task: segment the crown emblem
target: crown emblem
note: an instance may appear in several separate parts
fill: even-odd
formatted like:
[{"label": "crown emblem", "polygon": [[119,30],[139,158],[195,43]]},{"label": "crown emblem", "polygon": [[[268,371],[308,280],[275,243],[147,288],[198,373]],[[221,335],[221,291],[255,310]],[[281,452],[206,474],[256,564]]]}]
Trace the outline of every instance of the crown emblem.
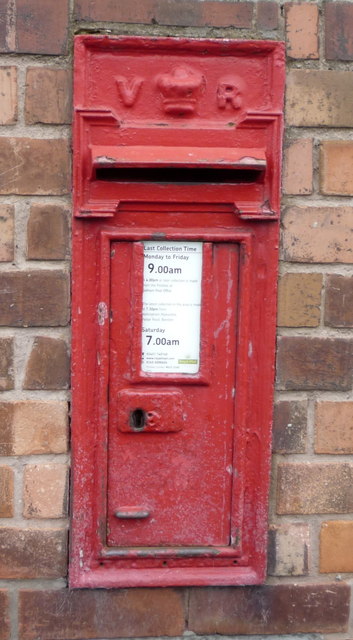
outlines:
[{"label": "crown emblem", "polygon": [[184,65],[175,67],[170,73],[160,74],[156,80],[157,86],[162,95],[163,107],[166,113],[174,115],[190,115],[194,113],[196,109],[198,100],[204,90],[205,84],[205,77],[199,72],[188,66]]}]

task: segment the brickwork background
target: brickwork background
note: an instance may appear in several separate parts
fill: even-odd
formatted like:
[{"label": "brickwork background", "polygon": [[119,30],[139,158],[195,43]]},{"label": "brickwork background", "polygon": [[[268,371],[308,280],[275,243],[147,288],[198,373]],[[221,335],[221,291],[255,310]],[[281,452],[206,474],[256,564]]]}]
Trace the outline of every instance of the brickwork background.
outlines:
[{"label": "brickwork background", "polygon": [[[199,635],[222,634],[317,634],[315,638],[352,639],[353,633],[350,592],[353,575],[353,172],[353,2],[316,1],[293,3],[269,1],[195,0],[2,0],[0,4],[0,561],[0,640],[79,640],[105,638],[179,636],[186,631]],[[68,591],[67,582],[69,369],[70,177],[70,149],[72,36],[80,30],[107,30],[111,33],[271,39],[286,39],[288,63],[283,181],[282,239],[279,289],[277,397],[274,415],[273,462],[267,583],[261,587]]]}]

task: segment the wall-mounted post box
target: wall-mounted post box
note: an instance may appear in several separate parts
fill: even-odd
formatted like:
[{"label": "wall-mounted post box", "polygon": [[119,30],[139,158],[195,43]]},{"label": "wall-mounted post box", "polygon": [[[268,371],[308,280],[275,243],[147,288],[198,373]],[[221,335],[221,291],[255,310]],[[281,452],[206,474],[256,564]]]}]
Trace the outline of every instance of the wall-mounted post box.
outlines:
[{"label": "wall-mounted post box", "polygon": [[255,584],[265,579],[267,508],[275,344],[275,292],[277,265],[284,52],[282,43],[80,36],[76,40],[74,168],[75,182],[75,207],[73,229],[73,490],[70,582],[75,587]]}]

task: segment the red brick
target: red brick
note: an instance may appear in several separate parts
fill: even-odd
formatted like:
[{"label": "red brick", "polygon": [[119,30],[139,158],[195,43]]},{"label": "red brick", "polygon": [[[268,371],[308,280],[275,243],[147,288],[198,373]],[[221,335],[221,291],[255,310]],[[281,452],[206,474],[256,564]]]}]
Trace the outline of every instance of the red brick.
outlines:
[{"label": "red brick", "polygon": [[69,303],[69,288],[68,275],[61,271],[55,271],[39,270],[41,271],[15,272],[0,272],[0,289],[3,293],[2,298],[3,305],[0,314],[0,326],[64,326],[68,323],[69,313],[68,307]]},{"label": "red brick", "polygon": [[154,3],[150,0],[146,0],[143,2],[134,1],[127,3],[121,0],[114,2],[107,0],[102,0],[98,3],[87,0],[75,0],[75,14],[77,19],[87,21],[103,21],[128,22],[140,24],[152,22],[155,18]]},{"label": "red brick", "polygon": [[184,594],[182,590],[168,589],[136,589],[102,590],[37,590],[20,592],[20,606],[19,615],[21,640],[80,640],[85,639],[154,636],[178,636],[183,634],[185,626]]},{"label": "red brick", "polygon": [[16,51],[20,53],[30,53],[54,55],[66,54],[67,50],[68,10],[68,0],[60,0],[60,2],[50,0],[49,5],[47,0],[16,0]]},{"label": "red brick", "polygon": [[0,51],[3,52],[7,50],[7,8],[8,10],[7,4],[10,0],[4,0],[3,4],[0,9]]},{"label": "red brick", "polygon": [[287,124],[295,126],[344,127],[353,127],[353,111],[351,107],[351,102],[353,87],[353,79],[351,71],[304,69],[296,69],[289,72],[287,78],[286,107]]},{"label": "red brick", "polygon": [[35,124],[39,123],[50,124],[63,124],[71,122],[71,74],[69,70],[44,67],[27,68],[26,83],[25,118],[27,124]]},{"label": "red brick", "polygon": [[273,441],[273,451],[276,453],[286,454],[295,453],[304,453],[305,449],[307,422],[307,403],[304,401],[279,401],[274,408]]},{"label": "red brick", "polygon": [[280,337],[278,344],[278,359],[277,363],[278,381],[278,388],[289,390],[312,390],[316,389],[332,391],[344,391],[352,389],[353,341],[343,339],[313,338],[293,336]]},{"label": "red brick", "polygon": [[279,12],[280,8],[276,1],[267,1],[265,0],[257,2],[256,6],[257,12],[256,24],[258,29],[267,30],[276,30],[278,27]]},{"label": "red brick", "polygon": [[68,257],[69,247],[68,211],[63,207],[59,205],[49,205],[36,204],[31,207],[27,228],[27,259],[34,260],[62,260]]},{"label": "red brick", "polygon": [[13,517],[14,513],[13,501],[14,499],[14,474],[13,469],[7,466],[0,466],[0,518],[9,518]]},{"label": "red brick", "polygon": [[59,529],[23,529],[4,527],[0,527],[0,579],[15,579],[52,578],[65,577],[67,570],[67,534],[65,530]]},{"label": "red brick", "polygon": [[67,493],[68,469],[66,464],[61,464],[49,463],[51,464],[29,465],[25,465],[24,474],[23,503],[24,503],[23,514],[25,518],[61,518],[67,516],[67,501],[68,497]]},{"label": "red brick", "polygon": [[0,455],[6,456],[11,455],[22,455],[54,453],[58,454],[67,452],[68,426],[68,407],[66,402],[42,402],[24,401],[22,402],[0,402]]},{"label": "red brick", "polygon": [[13,338],[0,338],[0,391],[10,390],[14,388],[13,356]]},{"label": "red brick", "polygon": [[18,107],[17,102],[17,67],[0,67],[0,125],[5,125],[14,124],[17,120],[17,111]]},{"label": "red brick", "polygon": [[353,216],[353,207],[335,207],[291,207],[286,210],[282,219],[283,233],[283,259],[291,262],[301,262],[344,263],[353,264],[352,234]]},{"label": "red brick", "polygon": [[[169,0],[169,7],[166,2],[159,4],[160,13],[157,18],[157,22],[161,24],[170,24],[170,14],[172,17],[172,23],[188,26],[204,26],[227,27],[251,28],[252,24],[253,10],[253,2],[238,2],[234,3],[205,0],[201,3],[196,3],[192,0],[184,0],[184,8],[179,0]],[[182,20],[178,22],[179,11],[183,12]],[[189,21],[190,12],[195,17]]]},{"label": "red brick", "polygon": [[324,633],[345,631],[348,627],[350,588],[347,584],[326,583],[324,584],[282,584],[251,587],[195,588],[190,591],[189,629],[197,634],[221,634],[225,635],[244,634],[279,634],[320,632]]},{"label": "red brick", "polygon": [[0,640],[10,640],[10,624],[9,605],[9,601],[8,592],[4,590],[0,590],[0,618],[1,622],[0,627]]},{"label": "red brick", "polygon": [[353,509],[353,494],[352,490],[353,472],[353,466],[346,463],[285,463],[278,465],[277,482],[277,514],[308,514],[331,513],[350,513]]},{"label": "red brick", "polygon": [[16,50],[16,8],[14,0],[2,0],[0,7],[0,51],[4,52]]},{"label": "red brick", "polygon": [[64,340],[60,339],[45,337],[37,337],[34,341],[30,355],[27,364],[23,389],[38,390],[45,389],[49,390],[66,389],[69,387],[70,370],[70,364],[67,344]]},{"label": "red brick", "polygon": [[75,10],[77,18],[88,21],[110,21],[141,24],[146,23],[151,23],[163,25],[196,26],[205,26],[250,28],[252,23],[253,9],[253,2],[222,2],[218,0],[205,0],[199,3],[192,0],[167,0],[157,3],[153,0],[146,0],[142,2],[138,0],[111,2],[111,0],[101,0],[93,3],[88,0],[76,0]]},{"label": "red brick", "polygon": [[319,14],[317,5],[305,2],[299,3],[288,3],[285,5],[286,15],[287,54],[290,58],[299,59],[315,59],[319,58],[318,43],[318,24]]},{"label": "red brick", "polygon": [[353,5],[349,2],[330,2],[326,1],[324,5],[325,9],[325,57],[329,60],[343,60],[348,61],[353,60]]},{"label": "red brick", "polygon": [[14,208],[12,205],[0,204],[0,262],[12,261],[14,257]]},{"label": "red brick", "polygon": [[353,402],[347,401],[340,401],[334,402],[322,401],[315,404],[315,452],[321,454],[353,454]]},{"label": "red brick", "polygon": [[67,141],[62,139],[48,139],[10,138],[0,137],[0,194],[8,194],[59,195],[68,194],[70,188],[69,169],[69,146]]},{"label": "red brick", "polygon": [[329,275],[327,278],[326,288],[325,311],[325,324],[334,327],[353,327],[353,277],[338,275]]},{"label": "red brick", "polygon": [[4,456],[11,455],[12,451],[12,423],[14,411],[12,403],[5,402],[1,402],[0,405],[0,455]]}]

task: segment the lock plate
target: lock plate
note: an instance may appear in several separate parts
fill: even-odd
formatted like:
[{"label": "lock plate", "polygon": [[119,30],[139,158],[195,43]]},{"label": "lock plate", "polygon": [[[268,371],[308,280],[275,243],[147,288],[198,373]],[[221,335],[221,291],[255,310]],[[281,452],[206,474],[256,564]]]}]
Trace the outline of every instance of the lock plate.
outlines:
[{"label": "lock plate", "polygon": [[183,426],[183,393],[177,389],[171,390],[150,390],[136,391],[133,389],[124,389],[117,394],[117,414],[116,418],[118,431],[126,433],[139,433],[158,432],[163,433],[180,431]]}]

